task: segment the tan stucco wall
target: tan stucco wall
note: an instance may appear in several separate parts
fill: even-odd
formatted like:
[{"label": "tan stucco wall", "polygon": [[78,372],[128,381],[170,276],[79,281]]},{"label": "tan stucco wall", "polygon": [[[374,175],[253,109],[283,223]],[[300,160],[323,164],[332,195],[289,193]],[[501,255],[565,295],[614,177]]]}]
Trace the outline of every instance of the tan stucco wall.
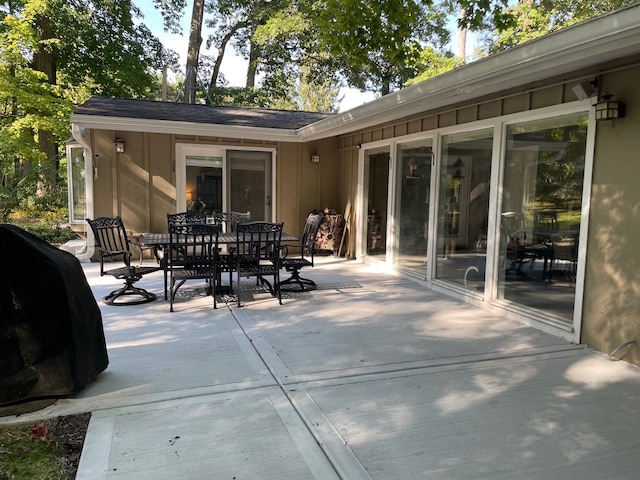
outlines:
[{"label": "tan stucco wall", "polygon": [[[622,119],[597,123],[588,247],[581,341],[601,351],[608,353],[622,343],[635,339],[640,343],[640,204],[640,91],[637,86],[637,80],[640,76],[640,67],[605,75],[601,81],[601,92],[610,92],[626,104],[626,116]],[[636,345],[619,352],[627,360],[640,365],[640,345]]]},{"label": "tan stucco wall", "polygon": [[[306,143],[286,143],[246,142],[228,139],[190,137],[138,132],[120,132],[109,130],[94,130],[89,133],[94,152],[100,155],[98,164],[99,176],[94,182],[95,217],[121,215],[128,229],[141,232],[166,230],[166,214],[176,211],[175,158],[175,143],[220,144],[244,147],[263,147],[276,148],[276,220],[285,222],[286,230],[295,233],[301,231],[305,219],[310,210],[330,207],[342,211],[344,205],[340,191],[343,186],[337,174],[338,168],[337,142],[335,138]],[[114,138],[124,139],[126,146],[124,153],[115,153]],[[312,153],[320,155],[320,163],[311,162]]]}]

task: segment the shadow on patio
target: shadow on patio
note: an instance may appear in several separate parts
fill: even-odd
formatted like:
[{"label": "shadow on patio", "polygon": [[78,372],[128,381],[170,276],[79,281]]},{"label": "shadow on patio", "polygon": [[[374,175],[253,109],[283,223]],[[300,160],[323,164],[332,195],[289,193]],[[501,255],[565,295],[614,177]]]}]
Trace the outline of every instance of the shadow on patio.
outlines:
[{"label": "shadow on patio", "polygon": [[[160,479],[178,478],[343,479],[560,479],[635,479],[640,463],[637,453],[640,443],[635,424],[640,408],[640,370],[622,362],[610,362],[606,356],[434,292],[405,279],[375,272],[368,265],[326,258],[307,274],[320,285],[314,292],[286,294],[283,305],[259,288],[240,310],[231,301],[215,310],[200,288],[185,289],[185,297],[176,300],[174,314],[162,297],[162,272],[145,277],[143,286],[160,295],[154,303],[127,307],[109,307],[100,303],[110,358],[109,368],[74,398],[63,399],[48,408],[22,418],[93,411],[77,478]],[[97,300],[118,285],[112,277],[98,277],[98,264],[83,265]]]}]

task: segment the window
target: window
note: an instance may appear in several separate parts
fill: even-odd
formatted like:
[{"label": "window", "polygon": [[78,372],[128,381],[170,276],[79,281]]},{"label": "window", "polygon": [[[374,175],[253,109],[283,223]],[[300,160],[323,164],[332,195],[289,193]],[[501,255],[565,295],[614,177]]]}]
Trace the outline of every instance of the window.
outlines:
[{"label": "window", "polygon": [[83,223],[87,216],[86,187],[87,187],[86,176],[86,169],[84,155],[84,148],[78,145],[67,145],[67,159],[68,185],[69,219],[70,223]]}]

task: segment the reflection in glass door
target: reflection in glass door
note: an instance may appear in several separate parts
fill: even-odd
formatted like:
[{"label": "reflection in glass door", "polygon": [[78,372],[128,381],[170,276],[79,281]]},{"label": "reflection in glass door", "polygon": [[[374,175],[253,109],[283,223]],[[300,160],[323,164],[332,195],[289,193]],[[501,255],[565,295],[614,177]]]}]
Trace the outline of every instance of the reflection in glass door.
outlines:
[{"label": "reflection in glass door", "polygon": [[364,159],[364,179],[367,214],[366,251],[367,256],[385,256],[386,250],[387,211],[388,195],[390,146],[365,150]]},{"label": "reflection in glass door", "polygon": [[186,186],[185,190],[186,200],[186,209],[190,211],[195,211],[205,213],[210,216],[214,213],[222,210],[223,202],[223,177],[222,158],[217,156],[192,156],[190,155],[186,157]]},{"label": "reflection in glass door", "polygon": [[252,220],[272,221],[271,164],[272,152],[264,151],[246,151],[228,150],[227,155],[230,173],[229,179],[228,206],[230,211],[245,212],[250,212]]},{"label": "reflection in glass door", "polygon": [[486,268],[486,258],[490,178],[493,136],[493,130],[480,131],[442,136],[441,161],[439,184],[436,278],[457,284],[471,290],[479,292],[483,291]]},{"label": "reflection in glass door", "polygon": [[433,155],[431,138],[416,141],[398,144],[396,159],[396,193],[394,221],[394,264],[426,275],[429,213],[429,201],[431,174],[431,167]]},{"label": "reflection in glass door", "polygon": [[587,114],[579,114],[508,126],[501,212],[498,298],[557,315],[569,321],[573,319],[576,287],[576,276],[587,132]]}]

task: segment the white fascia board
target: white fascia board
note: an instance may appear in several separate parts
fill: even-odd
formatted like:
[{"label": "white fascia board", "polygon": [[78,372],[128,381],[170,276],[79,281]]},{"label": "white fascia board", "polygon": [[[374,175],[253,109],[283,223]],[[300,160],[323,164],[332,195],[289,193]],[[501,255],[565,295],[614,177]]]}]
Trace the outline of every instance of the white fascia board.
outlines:
[{"label": "white fascia board", "polygon": [[335,116],[320,121],[298,130],[300,137],[306,141],[346,133],[353,130],[377,125],[404,117],[516,88],[524,85],[587,68],[622,57],[640,54],[640,4],[615,13],[596,18],[588,22],[565,29],[495,55],[487,57],[420,83],[400,90]]},{"label": "white fascia board", "polygon": [[158,120],[90,115],[72,114],[70,119],[72,124],[83,128],[94,129],[143,132],[167,134],[190,135],[231,138],[258,140],[291,142],[299,141],[297,131],[290,129],[280,129],[256,127],[248,127],[232,125],[208,124]]}]

